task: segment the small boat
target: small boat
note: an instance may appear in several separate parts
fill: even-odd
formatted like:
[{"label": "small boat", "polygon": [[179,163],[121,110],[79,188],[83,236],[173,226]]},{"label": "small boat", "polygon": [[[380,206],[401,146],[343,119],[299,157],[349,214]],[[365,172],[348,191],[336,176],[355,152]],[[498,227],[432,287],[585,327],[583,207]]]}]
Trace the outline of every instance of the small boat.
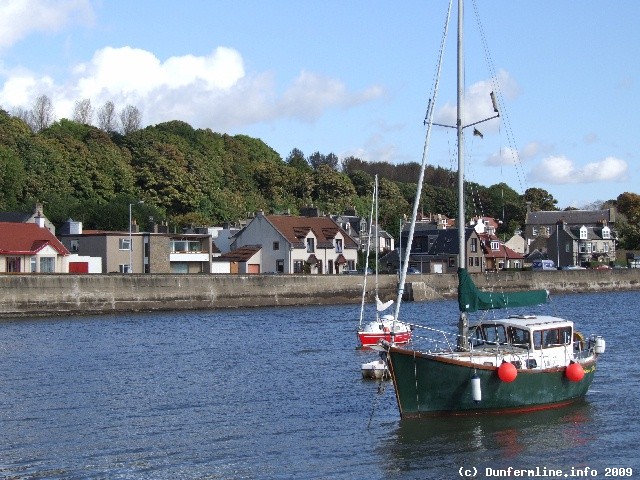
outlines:
[{"label": "small boat", "polygon": [[[364,314],[368,273],[369,269],[368,264],[368,260],[369,256],[367,255],[365,264],[359,326],[357,332],[360,346],[365,347],[370,347],[375,345],[384,340],[391,343],[399,345],[408,343],[411,339],[412,333],[411,326],[403,322],[398,321],[393,315],[380,315],[394,303],[392,299],[384,303],[379,299],[378,292],[378,242],[376,241],[374,246],[375,248],[375,284],[376,318],[364,324]],[[378,214],[378,178],[377,175],[375,177],[369,226],[367,252],[369,251],[372,237],[372,229],[374,214],[376,221],[376,233],[379,237]]]},{"label": "small boat", "polygon": [[[385,352],[401,418],[448,414],[477,414],[493,412],[517,412],[544,409],[566,405],[585,397],[594,376],[598,357],[606,350],[603,337],[593,335],[587,339],[577,332],[572,321],[556,317],[525,314],[509,315],[504,318],[483,320],[470,328],[468,314],[478,311],[533,306],[547,302],[548,294],[545,290],[521,292],[486,292],[478,290],[466,268],[467,237],[465,233],[463,129],[499,116],[496,100],[491,93],[495,116],[465,125],[463,115],[464,95],[462,54],[463,0],[458,0],[458,111],[456,125],[458,144],[458,303],[459,313],[457,333],[436,332],[437,336],[426,350],[417,348],[418,339],[414,339],[413,349],[385,342],[375,348]],[[406,253],[408,259],[421,189],[430,132],[433,124],[435,93],[427,114],[427,136]],[[399,293],[396,309],[396,318],[402,297]],[[441,51],[438,72],[442,61]]]},{"label": "small boat", "polygon": [[370,361],[361,365],[362,376],[364,379],[381,380],[387,380],[391,377],[385,361],[381,359]]}]

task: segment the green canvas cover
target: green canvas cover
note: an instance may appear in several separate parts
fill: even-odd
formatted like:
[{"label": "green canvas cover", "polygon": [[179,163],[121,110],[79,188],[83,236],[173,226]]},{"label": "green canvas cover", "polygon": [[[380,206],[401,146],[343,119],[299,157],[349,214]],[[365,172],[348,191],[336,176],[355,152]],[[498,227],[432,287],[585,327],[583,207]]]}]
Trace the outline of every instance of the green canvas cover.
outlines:
[{"label": "green canvas cover", "polygon": [[458,291],[458,298],[459,308],[461,312],[474,312],[480,310],[498,309],[510,307],[519,307],[546,303],[548,299],[548,292],[545,290],[537,290],[505,293],[495,292],[481,292],[475,285],[472,279],[466,269],[460,268],[458,271],[459,282]]}]

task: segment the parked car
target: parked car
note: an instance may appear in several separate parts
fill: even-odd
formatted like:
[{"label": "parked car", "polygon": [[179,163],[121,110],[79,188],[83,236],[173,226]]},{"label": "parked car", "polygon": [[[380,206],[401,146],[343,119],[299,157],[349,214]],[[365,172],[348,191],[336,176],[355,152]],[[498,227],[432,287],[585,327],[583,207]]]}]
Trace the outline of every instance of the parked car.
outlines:
[{"label": "parked car", "polygon": [[583,267],[574,265],[570,265],[562,267],[562,270],[584,270],[587,268]]},{"label": "parked car", "polygon": [[422,273],[418,268],[414,267],[409,267],[407,270],[407,274],[420,274]]},{"label": "parked car", "polygon": [[595,267],[596,270],[611,270],[612,268],[611,266],[604,264],[602,264]]}]

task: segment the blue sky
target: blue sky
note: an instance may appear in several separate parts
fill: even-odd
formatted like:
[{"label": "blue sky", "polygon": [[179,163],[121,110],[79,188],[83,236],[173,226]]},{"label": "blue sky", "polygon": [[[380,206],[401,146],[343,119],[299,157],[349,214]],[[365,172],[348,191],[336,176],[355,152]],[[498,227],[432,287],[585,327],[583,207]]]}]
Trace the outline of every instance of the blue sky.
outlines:
[{"label": "blue sky", "polygon": [[[447,0],[388,2],[369,0],[309,2],[278,0],[271,2],[236,0],[167,1],[163,0],[0,0],[0,107],[10,112],[17,108],[30,108],[37,96],[45,94],[53,100],[56,118],[71,117],[75,101],[89,98],[95,110],[110,100],[120,109],[132,104],[141,110],[144,126],[176,119],[219,132],[259,137],[285,158],[294,147],[308,155],[316,151],[391,163],[420,162],[425,134],[423,121],[431,92],[447,5]],[[638,114],[640,79],[640,36],[636,22],[640,15],[640,2],[552,1],[479,0],[466,6],[466,107],[469,123],[492,111],[488,91],[497,90],[503,118],[478,126],[484,137],[467,134],[467,179],[487,186],[504,181],[520,193],[533,186],[549,191],[563,208],[616,198],[622,192],[640,193]],[[449,123],[455,107],[455,22],[452,18],[436,109],[436,121]],[[436,127],[432,133],[428,163],[455,169],[455,131]],[[487,62],[476,21],[477,10],[490,55]]]}]

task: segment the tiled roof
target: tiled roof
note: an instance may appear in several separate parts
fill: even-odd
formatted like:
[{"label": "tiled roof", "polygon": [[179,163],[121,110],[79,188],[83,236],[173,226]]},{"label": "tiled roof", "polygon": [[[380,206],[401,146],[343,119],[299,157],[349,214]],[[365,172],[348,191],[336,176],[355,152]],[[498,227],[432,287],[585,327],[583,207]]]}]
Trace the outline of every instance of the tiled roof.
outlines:
[{"label": "tiled roof", "polygon": [[213,258],[214,261],[222,261],[243,262],[248,260],[259,251],[262,247],[259,245],[247,245],[226,253],[218,257]]},{"label": "tiled roof", "polygon": [[344,238],[343,248],[352,248],[356,249],[357,245],[353,238],[349,236],[347,232],[340,228],[338,224],[329,217],[311,217],[280,215],[266,215],[265,217],[269,223],[285,237],[294,247],[301,248],[306,247],[303,240],[311,231],[316,236],[318,248],[332,248],[334,239],[338,232],[341,232]]},{"label": "tiled roof", "polygon": [[0,253],[5,255],[9,254],[20,255],[34,255],[48,245],[55,249],[61,255],[68,255],[69,251],[64,246],[48,229],[40,227],[34,223],[22,223],[0,222]]}]

